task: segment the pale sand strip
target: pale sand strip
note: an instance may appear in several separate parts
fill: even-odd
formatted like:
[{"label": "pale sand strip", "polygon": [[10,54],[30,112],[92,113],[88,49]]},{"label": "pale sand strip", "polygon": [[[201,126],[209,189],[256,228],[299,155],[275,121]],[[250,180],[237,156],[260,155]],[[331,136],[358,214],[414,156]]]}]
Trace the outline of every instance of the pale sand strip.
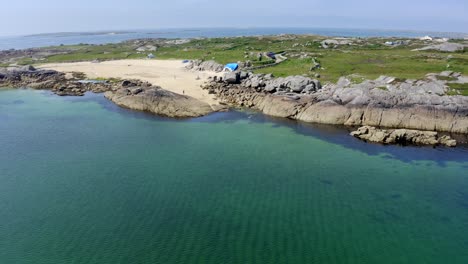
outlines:
[{"label": "pale sand strip", "polygon": [[[107,61],[98,63],[86,62],[66,63],[44,64],[38,68],[51,69],[63,72],[82,72],[86,74],[88,78],[99,78],[97,77],[108,78],[137,79],[149,82],[154,85],[160,86],[165,89],[179,94],[183,94],[187,95],[214,106],[219,105],[214,96],[207,93],[207,91],[200,88],[200,85],[210,76],[220,75],[214,72],[195,72],[185,69],[185,64],[178,60],[118,60],[114,61]],[[201,79],[197,80],[198,76]]]}]

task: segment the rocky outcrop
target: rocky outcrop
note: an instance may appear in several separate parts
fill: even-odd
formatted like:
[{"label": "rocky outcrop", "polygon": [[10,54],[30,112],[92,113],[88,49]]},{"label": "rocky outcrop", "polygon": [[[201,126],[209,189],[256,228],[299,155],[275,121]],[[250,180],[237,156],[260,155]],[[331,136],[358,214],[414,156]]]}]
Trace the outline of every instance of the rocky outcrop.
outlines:
[{"label": "rocky outcrop", "polygon": [[123,80],[119,82],[113,82],[86,80],[80,80],[66,75],[66,74],[51,70],[38,70],[31,66],[9,68],[0,71],[0,87],[26,87],[36,89],[45,89],[50,90],[56,94],[62,96],[68,95],[73,96],[81,96],[88,91],[99,93],[105,92],[105,97],[114,102],[118,105],[127,108],[141,111],[145,111],[160,115],[171,117],[196,117],[205,115],[214,111],[209,104],[202,102],[191,97],[173,93],[145,82],[138,80]]},{"label": "rocky outcrop", "polygon": [[0,79],[1,85],[6,85],[8,84],[13,85],[17,85],[24,84],[30,82],[38,82],[54,80],[59,80],[64,78],[64,74],[51,70],[38,70],[31,66],[23,66],[21,67],[14,67],[0,68]]},{"label": "rocky outcrop", "polygon": [[223,80],[213,80],[223,82],[230,84],[240,84],[240,87],[248,88],[252,88],[260,92],[274,93],[283,95],[287,93],[309,94],[317,91],[322,88],[321,83],[317,80],[302,76],[290,76],[283,78],[275,78],[270,74],[254,74],[250,72],[242,72],[226,73]]},{"label": "rocky outcrop", "polygon": [[378,129],[374,127],[368,126],[364,126],[355,131],[350,134],[355,137],[367,141],[388,144],[415,145],[443,145],[451,147],[455,147],[457,144],[456,140],[453,139],[446,135],[440,135],[436,132],[430,131],[410,130],[406,129],[398,129],[392,130]]},{"label": "rocky outcrop", "polygon": [[56,94],[62,96],[82,96],[85,92],[90,91],[100,93],[111,90],[115,85],[107,82],[102,82],[84,81],[78,78],[68,77],[63,73],[52,70],[35,69],[33,66],[24,66],[22,67],[9,67],[5,69],[0,69],[0,87],[26,87],[34,89],[45,89],[50,90]]},{"label": "rocky outcrop", "polygon": [[457,43],[447,43],[449,42],[445,43],[434,45],[427,46],[422,48],[416,49],[413,51],[419,51],[432,50],[446,52],[462,52],[467,46]]},{"label": "rocky outcrop", "polygon": [[[439,74],[432,74],[421,80],[404,80],[383,76],[375,80],[368,80],[357,84],[346,78],[340,79],[337,84],[329,84],[323,87],[317,80],[302,76],[294,76],[283,78],[275,78],[271,75],[255,74],[248,72],[235,72],[232,81],[214,76],[203,88],[216,95],[220,101],[228,105],[243,106],[257,109],[268,115],[293,119],[308,122],[357,126],[371,126],[393,128],[401,128],[430,131],[442,131],[468,134],[468,96],[447,96],[448,83],[465,83],[468,78],[458,73],[446,72]],[[193,117],[205,115],[214,111],[209,105],[187,96],[176,94],[137,80],[125,80],[121,82],[84,82],[56,71],[36,69],[32,67],[17,67],[0,70],[0,86],[21,87],[29,87],[37,89],[48,89],[59,95],[82,95],[87,91],[106,92],[106,97],[124,107],[172,117]]]},{"label": "rocky outcrop", "polygon": [[[442,131],[468,134],[468,97],[462,96],[450,96],[444,95],[448,89],[447,82],[436,78],[429,78],[421,80],[400,80],[396,78],[382,76],[375,80],[368,80],[356,85],[350,79],[343,78],[336,84],[330,84],[320,89],[307,92],[293,92],[290,86],[281,85],[274,89],[265,89],[268,83],[284,82],[270,76],[250,75],[247,79],[242,80],[240,84],[230,84],[218,79],[212,79],[204,88],[217,95],[220,100],[227,104],[255,108],[269,115],[288,118],[307,122],[329,124],[356,126],[362,126],[367,125],[380,127],[399,128],[433,131]],[[463,76],[453,74],[454,82],[461,80]]]},{"label": "rocky outcrop", "polygon": [[338,38],[334,39],[328,39],[324,40],[321,42],[321,46],[326,49],[336,47],[340,45],[350,45],[353,43],[351,39],[341,38]]},{"label": "rocky outcrop", "polygon": [[22,60],[26,59],[38,62],[44,61],[44,58],[55,55],[66,54],[72,52],[72,49],[65,47],[48,47],[46,48],[33,48],[18,50],[14,49],[6,50],[0,50],[0,64],[8,64],[6,65],[16,64]]},{"label": "rocky outcrop", "polygon": [[187,69],[197,71],[207,71],[218,72],[222,72],[225,66],[214,61],[208,61],[196,60],[192,60],[194,61],[190,61],[188,65],[186,67]]},{"label": "rocky outcrop", "polygon": [[200,101],[188,96],[178,94],[168,91],[156,86],[146,87],[140,87],[123,87],[114,91],[109,91],[104,94],[106,98],[122,107],[140,111],[144,111],[168,117],[199,117],[213,112],[213,110],[209,104]]},{"label": "rocky outcrop", "polygon": [[321,89],[321,85],[318,80],[314,80],[310,78],[302,76],[290,76],[283,78],[278,78],[270,80],[265,82],[265,90],[268,92],[286,92],[301,93],[305,93],[314,92]]},{"label": "rocky outcrop", "polygon": [[145,45],[141,46],[135,49],[136,51],[141,52],[152,51],[156,51],[157,49],[157,47],[153,45]]}]

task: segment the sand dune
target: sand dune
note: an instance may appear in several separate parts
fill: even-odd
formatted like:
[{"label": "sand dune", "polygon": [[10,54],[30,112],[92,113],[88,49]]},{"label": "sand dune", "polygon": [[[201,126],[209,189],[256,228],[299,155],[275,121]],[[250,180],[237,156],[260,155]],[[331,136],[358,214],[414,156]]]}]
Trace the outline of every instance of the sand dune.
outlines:
[{"label": "sand dune", "polygon": [[214,106],[218,105],[214,95],[210,95],[206,90],[202,90],[200,86],[208,77],[218,75],[214,72],[195,72],[185,69],[185,65],[179,60],[118,60],[114,61],[108,61],[99,63],[85,62],[67,63],[45,64],[39,68],[51,69],[63,72],[71,72],[73,71],[85,73],[89,78],[96,78],[100,77],[107,78],[138,79],[150,82],[154,85],[160,86],[165,89],[173,92],[190,96]]}]

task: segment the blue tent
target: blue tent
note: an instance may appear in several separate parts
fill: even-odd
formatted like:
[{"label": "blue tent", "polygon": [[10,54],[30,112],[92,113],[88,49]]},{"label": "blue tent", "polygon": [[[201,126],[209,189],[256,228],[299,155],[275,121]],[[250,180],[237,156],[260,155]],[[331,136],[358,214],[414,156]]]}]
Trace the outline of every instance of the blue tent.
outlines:
[{"label": "blue tent", "polygon": [[226,64],[224,68],[224,69],[228,69],[229,71],[233,71],[237,70],[239,66],[238,65],[237,63],[228,63],[230,64]]},{"label": "blue tent", "polygon": [[276,54],[273,52],[268,52],[266,55],[272,59],[276,59]]}]

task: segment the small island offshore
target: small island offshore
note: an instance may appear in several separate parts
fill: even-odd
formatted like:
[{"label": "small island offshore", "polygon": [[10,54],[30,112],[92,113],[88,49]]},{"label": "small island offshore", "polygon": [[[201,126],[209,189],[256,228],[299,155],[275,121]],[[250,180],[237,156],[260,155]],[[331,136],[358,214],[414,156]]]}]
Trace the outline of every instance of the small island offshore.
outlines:
[{"label": "small island offshore", "polygon": [[92,45],[87,44],[0,51],[0,87],[12,87],[50,90],[60,96],[80,96],[88,92],[105,93],[105,97],[122,107],[177,118],[199,117],[218,111],[224,111],[231,107],[245,107],[257,110],[267,115],[306,122],[348,126],[356,130],[351,135],[367,141],[389,144],[404,144],[456,146],[457,142],[449,134],[468,135],[468,40],[425,37],[419,38],[333,38],[311,35],[275,35],[270,36],[182,39],[137,39],[114,44]]}]

